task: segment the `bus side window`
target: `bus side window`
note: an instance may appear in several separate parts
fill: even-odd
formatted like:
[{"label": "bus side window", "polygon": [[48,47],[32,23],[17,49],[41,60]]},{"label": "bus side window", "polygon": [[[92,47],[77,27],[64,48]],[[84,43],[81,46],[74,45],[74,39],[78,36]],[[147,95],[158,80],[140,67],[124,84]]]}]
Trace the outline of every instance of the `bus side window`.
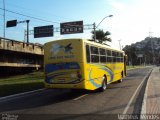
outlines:
[{"label": "bus side window", "polygon": [[105,49],[99,48],[100,54],[101,55],[106,55],[106,53]]},{"label": "bus side window", "polygon": [[116,54],[116,62],[121,62],[120,53],[118,52],[116,52],[117,56]]},{"label": "bus side window", "polygon": [[86,45],[86,53],[87,63],[90,63],[90,54],[89,45]]},{"label": "bus side window", "polygon": [[91,46],[91,62],[95,63],[99,63],[99,52],[97,47]]},{"label": "bus side window", "polygon": [[94,63],[99,63],[99,56],[97,55],[91,55],[91,62]]},{"label": "bus side window", "polygon": [[106,53],[105,49],[99,48],[100,56],[100,62],[102,63],[106,63]]},{"label": "bus side window", "polygon": [[91,54],[99,54],[98,49],[97,47],[91,46]]},{"label": "bus side window", "polygon": [[124,60],[123,59],[123,53],[120,53],[120,62],[124,63],[123,62]]},{"label": "bus side window", "polygon": [[110,50],[106,50],[107,58],[107,62],[112,62],[111,50],[110,52]]},{"label": "bus side window", "polygon": [[114,51],[112,51],[113,62],[116,62],[116,52]]}]

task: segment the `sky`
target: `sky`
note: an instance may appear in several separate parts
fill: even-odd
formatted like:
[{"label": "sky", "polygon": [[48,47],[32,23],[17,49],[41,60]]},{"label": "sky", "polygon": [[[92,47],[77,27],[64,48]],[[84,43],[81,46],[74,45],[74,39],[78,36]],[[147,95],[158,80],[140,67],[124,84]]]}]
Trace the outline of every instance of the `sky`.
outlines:
[{"label": "sky", "polygon": [[[31,31],[33,28],[39,26],[52,25],[56,28],[60,27],[60,23],[66,22],[79,21],[83,20],[84,25],[88,24],[92,25],[95,22],[97,26],[105,16],[112,15],[114,17],[108,17],[99,25],[97,29],[102,29],[111,33],[110,37],[111,37],[112,41],[111,45],[117,48],[120,48],[119,41],[121,46],[129,45],[140,41],[144,39],[149,36],[149,32],[152,32],[152,37],[160,37],[160,26],[159,28],[160,22],[160,1],[158,0],[33,0],[0,0],[0,36],[4,37],[4,20],[3,1],[5,1],[5,21],[13,20],[17,19],[19,21],[30,20],[29,27]],[[59,39],[70,38],[85,38],[90,39],[92,34],[91,33],[92,29],[84,30],[84,33],[75,34],[67,35],[62,35],[58,32],[54,32],[54,36],[52,37],[38,38],[34,38],[32,34],[29,37],[29,41],[33,43],[39,43],[43,44],[46,42]],[[26,28],[26,23],[20,23],[15,27],[9,28],[5,28],[5,37],[8,38],[17,40],[24,41],[24,31]],[[39,19],[33,19],[37,17]],[[42,19],[44,20],[37,20]]]}]

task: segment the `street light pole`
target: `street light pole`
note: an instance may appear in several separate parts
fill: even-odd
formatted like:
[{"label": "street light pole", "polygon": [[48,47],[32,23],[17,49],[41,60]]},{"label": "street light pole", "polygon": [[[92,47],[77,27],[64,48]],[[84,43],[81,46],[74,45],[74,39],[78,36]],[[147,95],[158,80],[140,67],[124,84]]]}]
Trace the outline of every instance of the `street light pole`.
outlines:
[{"label": "street light pole", "polygon": [[95,22],[93,25],[94,33],[94,43],[96,40],[96,30],[98,27],[104,20],[105,19],[109,17],[112,17],[114,15],[109,15],[105,17],[104,17],[97,26],[96,26]]},{"label": "street light pole", "polygon": [[104,17],[101,21],[96,27],[97,29],[98,27],[104,20],[105,19],[109,17],[112,17],[114,15],[111,15]]},{"label": "street light pole", "polygon": [[5,26],[6,28],[5,23],[5,0],[3,0],[3,11],[4,9],[3,14],[3,16],[4,20],[3,18],[4,23],[3,36],[5,40]]},{"label": "street light pole", "polygon": [[152,32],[150,30],[149,32],[149,36],[151,43],[152,55],[152,64],[156,64],[153,62],[155,62],[155,58],[154,51],[153,42],[151,38],[152,38],[152,34],[151,36]]},{"label": "street light pole", "polygon": [[94,43],[96,39],[96,25],[97,24],[93,23],[94,35]]}]

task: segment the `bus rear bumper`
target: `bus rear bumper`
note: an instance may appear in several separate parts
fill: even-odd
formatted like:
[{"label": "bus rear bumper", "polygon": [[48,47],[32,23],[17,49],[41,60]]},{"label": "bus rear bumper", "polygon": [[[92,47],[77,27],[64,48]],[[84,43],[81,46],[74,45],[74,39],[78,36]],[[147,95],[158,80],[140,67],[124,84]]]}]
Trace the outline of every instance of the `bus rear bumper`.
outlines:
[{"label": "bus rear bumper", "polygon": [[85,80],[87,81],[85,83],[84,81],[76,84],[50,84],[45,82],[45,88],[48,88],[53,89],[55,88],[62,89],[60,88],[65,89],[82,89],[91,90],[95,90],[99,88],[100,87],[96,87],[92,85],[91,84],[89,80]]},{"label": "bus rear bumper", "polygon": [[49,84],[45,83],[45,88],[59,88],[66,89],[64,88],[69,89],[85,89],[85,88],[84,84],[80,83],[81,84]]}]

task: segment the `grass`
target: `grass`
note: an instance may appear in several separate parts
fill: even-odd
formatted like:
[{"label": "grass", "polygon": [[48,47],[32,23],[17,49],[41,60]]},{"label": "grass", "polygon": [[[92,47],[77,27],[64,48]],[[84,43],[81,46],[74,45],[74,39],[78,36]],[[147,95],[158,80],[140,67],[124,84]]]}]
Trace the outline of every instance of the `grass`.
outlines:
[{"label": "grass", "polygon": [[44,73],[42,72],[35,72],[31,73],[23,75],[19,75],[6,78],[0,78],[0,97],[9,95],[19,93],[33,90],[43,88],[44,86],[43,82],[44,80]]},{"label": "grass", "polygon": [[137,68],[141,68],[146,66],[126,66],[127,70]]}]

